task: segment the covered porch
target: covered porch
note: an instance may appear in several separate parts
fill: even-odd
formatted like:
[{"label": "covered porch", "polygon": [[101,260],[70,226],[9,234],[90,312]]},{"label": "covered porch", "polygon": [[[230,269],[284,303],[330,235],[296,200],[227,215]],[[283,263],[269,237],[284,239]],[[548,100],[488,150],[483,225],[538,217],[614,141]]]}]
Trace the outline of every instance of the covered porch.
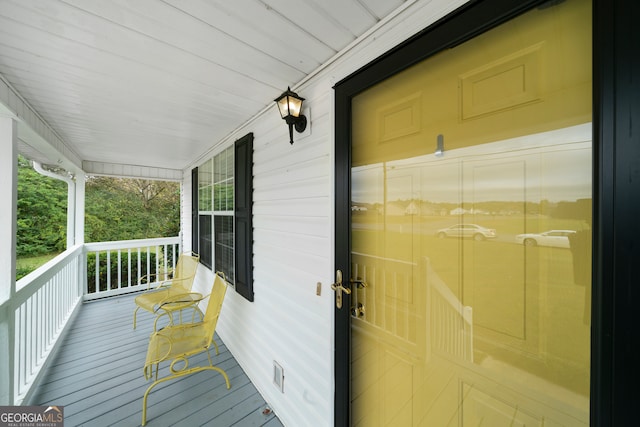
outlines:
[{"label": "covered porch", "polygon": [[[129,266],[132,253],[160,253],[164,255],[136,269],[141,273],[169,264],[176,254],[205,246],[226,245],[231,239],[224,226],[235,211],[214,209],[215,190],[236,178],[222,161],[240,139],[252,135],[252,173],[242,176],[252,196],[247,257],[251,260],[251,300],[235,291],[227,293],[216,337],[223,351],[215,359],[231,376],[231,390],[220,390],[220,377],[208,372],[159,386],[151,393],[148,421],[150,425],[180,424],[350,426],[350,306],[339,308],[332,288],[340,272],[353,270],[350,245],[339,240],[351,226],[350,174],[351,156],[351,102],[364,87],[382,84],[425,58],[464,44],[498,24],[534,9],[542,12],[571,1],[523,0],[389,0],[317,1],[240,0],[234,3],[172,0],[154,1],[7,0],[0,2],[0,183],[0,351],[0,406],[52,403],[65,406],[68,424],[140,425],[144,386],[142,367],[150,319],[141,314],[138,330],[131,330],[131,294],[140,290]],[[592,45],[592,54],[593,192],[592,320],[590,334],[589,425],[597,426],[634,424],[638,377],[636,352],[630,349],[640,336],[635,305],[640,296],[636,282],[639,245],[640,144],[631,124],[640,120],[637,49],[640,33],[635,31],[640,11],[630,0],[593,0]],[[180,182],[180,236],[146,241],[85,243],[85,180],[92,175]],[[17,157],[21,155],[64,174],[69,186],[66,250],[35,272],[16,282]],[[289,87],[305,99],[302,111],[308,122],[305,131],[292,133],[273,102]],[[427,111],[409,108],[414,100],[440,100],[424,90],[418,98],[403,93],[370,116],[371,123],[381,123],[398,112]],[[374,125],[380,144],[394,147],[397,129]],[[200,268],[194,287],[204,290],[211,285],[216,267]],[[438,152],[439,129],[431,126],[433,116],[425,116],[433,133],[426,150]],[[89,272],[89,261],[108,263],[105,276]],[[273,384],[277,366],[286,376],[285,388]],[[446,101],[461,100],[454,87]],[[336,89],[343,82],[342,102],[337,102]],[[211,232],[218,219],[221,225],[218,235]],[[430,43],[413,49],[418,38]],[[411,124],[412,114],[398,115]]]},{"label": "covered porch", "polygon": [[[172,238],[86,244],[68,250],[38,270],[18,281],[16,296],[2,305],[0,325],[6,334],[2,337],[7,346],[5,369],[8,365],[14,373],[2,378],[13,404],[64,406],[64,421],[70,425],[139,425],[141,421],[143,396],[152,381],[146,381],[142,369],[155,316],[146,312],[138,314],[137,328],[133,329],[134,296],[147,287],[138,285],[141,276],[171,267],[180,251],[180,238]],[[282,425],[218,335],[214,336],[220,351],[212,362],[227,372],[232,388],[227,390],[222,375],[209,371],[193,374],[156,386],[148,397],[147,425],[198,425],[210,423],[228,426],[234,425],[277,426]],[[190,359],[191,367],[207,361],[203,353]],[[131,264],[141,259],[140,254],[156,254],[132,269]],[[88,278],[87,259],[97,272]],[[160,377],[169,370],[165,365]]]}]

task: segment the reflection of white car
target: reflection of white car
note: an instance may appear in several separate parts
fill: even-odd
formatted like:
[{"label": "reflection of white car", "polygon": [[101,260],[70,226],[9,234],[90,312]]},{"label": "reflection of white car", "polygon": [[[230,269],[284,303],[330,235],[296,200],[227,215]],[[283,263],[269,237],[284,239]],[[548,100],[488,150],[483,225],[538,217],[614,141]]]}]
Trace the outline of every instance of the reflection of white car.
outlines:
[{"label": "reflection of white car", "polygon": [[546,246],[564,248],[570,248],[569,236],[576,232],[573,230],[550,230],[537,234],[532,233],[516,235],[515,239],[516,243],[525,245],[526,246]]},{"label": "reflection of white car", "polygon": [[457,224],[437,231],[436,234],[439,238],[452,237],[469,237],[475,240],[483,240],[487,238],[496,238],[496,232],[494,229],[490,229],[474,224]]}]

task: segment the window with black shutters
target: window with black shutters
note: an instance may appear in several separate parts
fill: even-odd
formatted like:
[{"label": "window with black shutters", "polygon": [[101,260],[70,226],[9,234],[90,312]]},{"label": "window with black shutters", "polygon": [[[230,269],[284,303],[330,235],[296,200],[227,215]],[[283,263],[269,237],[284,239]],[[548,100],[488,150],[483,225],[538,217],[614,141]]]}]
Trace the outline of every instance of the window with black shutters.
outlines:
[{"label": "window with black shutters", "polygon": [[253,229],[252,225],[253,187],[253,135],[251,133],[235,142],[235,176],[236,180],[235,193],[235,231],[234,235],[235,241],[235,268],[236,276],[235,281],[236,291],[250,301],[254,300],[253,285]]},{"label": "window with black shutters", "polygon": [[197,191],[193,192],[193,203],[197,208],[197,227],[194,214],[193,247],[198,249],[202,264],[214,271],[222,271],[229,282],[235,285],[237,291],[249,300],[253,302],[252,249],[252,169],[253,135],[249,134],[237,141],[234,145],[218,153],[194,169],[192,173],[193,182],[197,182]]}]

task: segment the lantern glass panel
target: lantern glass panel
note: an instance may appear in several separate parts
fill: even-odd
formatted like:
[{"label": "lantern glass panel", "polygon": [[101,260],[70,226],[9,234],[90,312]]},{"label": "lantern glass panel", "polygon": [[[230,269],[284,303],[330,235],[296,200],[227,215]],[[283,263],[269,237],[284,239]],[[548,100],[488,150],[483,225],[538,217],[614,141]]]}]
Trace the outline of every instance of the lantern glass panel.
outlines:
[{"label": "lantern glass panel", "polygon": [[283,97],[277,100],[277,103],[281,116],[283,119],[289,116],[289,103],[288,101],[289,97],[287,96],[283,96]]},{"label": "lantern glass panel", "polygon": [[289,96],[288,98],[289,110],[290,114],[294,117],[299,117],[301,111],[302,101],[303,100],[293,97]]}]

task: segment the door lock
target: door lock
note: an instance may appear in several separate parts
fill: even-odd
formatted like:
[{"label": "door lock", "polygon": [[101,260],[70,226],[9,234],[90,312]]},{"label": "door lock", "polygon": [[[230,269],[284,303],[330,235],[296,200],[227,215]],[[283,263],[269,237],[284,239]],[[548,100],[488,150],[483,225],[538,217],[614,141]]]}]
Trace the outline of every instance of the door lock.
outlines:
[{"label": "door lock", "polygon": [[346,294],[351,294],[351,289],[343,286],[342,279],[342,271],[337,269],[336,274],[336,283],[332,284],[331,287],[336,293],[336,307],[341,310],[343,303],[343,292]]},{"label": "door lock", "polygon": [[364,316],[365,314],[365,309],[363,304],[358,302],[357,306],[352,307],[351,310],[351,315],[354,317],[359,318]]}]

